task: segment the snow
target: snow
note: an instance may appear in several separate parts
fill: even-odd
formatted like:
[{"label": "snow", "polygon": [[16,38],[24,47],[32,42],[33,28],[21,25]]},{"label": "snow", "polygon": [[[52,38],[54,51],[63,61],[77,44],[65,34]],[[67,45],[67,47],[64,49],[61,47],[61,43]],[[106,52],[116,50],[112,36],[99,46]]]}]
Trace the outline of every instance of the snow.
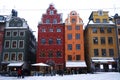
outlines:
[{"label": "snow", "polygon": [[10,77],[0,76],[0,80],[120,80],[120,73],[114,72],[98,72],[100,73],[90,74],[80,74],[72,75],[68,75],[58,76],[60,75],[52,76],[26,76],[26,77],[22,79],[15,77]]}]

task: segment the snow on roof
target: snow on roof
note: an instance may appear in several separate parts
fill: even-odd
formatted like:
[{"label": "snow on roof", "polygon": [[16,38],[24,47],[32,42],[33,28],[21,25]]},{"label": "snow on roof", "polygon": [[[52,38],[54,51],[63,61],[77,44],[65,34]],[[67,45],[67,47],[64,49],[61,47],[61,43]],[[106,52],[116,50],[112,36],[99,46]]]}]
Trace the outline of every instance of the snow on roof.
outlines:
[{"label": "snow on roof", "polygon": [[66,63],[66,67],[87,67],[85,61],[69,61],[67,62]]},{"label": "snow on roof", "polygon": [[89,23],[90,24],[116,24],[114,22],[110,21],[107,23],[96,23],[91,20]]},{"label": "snow on roof", "polygon": [[23,62],[19,62],[15,63],[9,63],[7,66],[11,67],[16,66],[21,66],[25,63]]}]

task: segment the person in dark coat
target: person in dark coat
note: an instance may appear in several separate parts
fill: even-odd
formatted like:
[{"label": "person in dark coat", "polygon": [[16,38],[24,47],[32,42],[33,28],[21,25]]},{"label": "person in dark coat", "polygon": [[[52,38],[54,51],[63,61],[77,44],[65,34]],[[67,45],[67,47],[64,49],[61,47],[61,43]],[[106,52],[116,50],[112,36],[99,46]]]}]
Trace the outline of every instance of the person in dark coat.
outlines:
[{"label": "person in dark coat", "polygon": [[17,74],[18,72],[18,78],[21,78],[22,72],[21,68],[20,70],[19,68]]}]

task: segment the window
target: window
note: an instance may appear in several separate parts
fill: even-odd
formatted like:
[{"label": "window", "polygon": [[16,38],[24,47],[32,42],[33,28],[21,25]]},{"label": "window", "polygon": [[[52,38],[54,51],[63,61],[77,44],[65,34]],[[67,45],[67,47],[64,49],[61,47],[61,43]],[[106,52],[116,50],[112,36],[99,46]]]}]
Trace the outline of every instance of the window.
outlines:
[{"label": "window", "polygon": [[53,44],[53,39],[49,39],[49,44]]},{"label": "window", "polygon": [[72,19],[72,23],[75,23],[76,21],[76,19]]},{"label": "window", "polygon": [[93,42],[94,44],[98,44],[98,37],[93,37]]},{"label": "window", "polygon": [[75,26],[76,31],[77,30],[80,30],[80,26]]},{"label": "window", "polygon": [[62,57],[62,52],[61,51],[57,51],[56,55],[58,59],[59,58]]},{"label": "window", "polygon": [[100,32],[103,33],[104,33],[104,28],[102,27],[100,27]]},{"label": "window", "polygon": [[72,44],[68,44],[68,50],[72,50]]},{"label": "window", "polygon": [[24,48],[24,40],[19,40],[19,48]]},{"label": "window", "polygon": [[42,32],[46,32],[46,29],[42,29]]},{"label": "window", "polygon": [[16,60],[16,53],[15,52],[11,52],[11,60],[14,61]]},{"label": "window", "polygon": [[76,60],[80,60],[80,55],[76,55]]},{"label": "window", "polygon": [[76,40],[79,40],[80,38],[80,34],[78,32],[76,35]]},{"label": "window", "polygon": [[17,41],[16,40],[12,40],[12,48],[17,48]]},{"label": "window", "polygon": [[50,21],[49,19],[46,19],[46,22],[47,24],[51,22]]},{"label": "window", "polygon": [[5,61],[9,61],[9,54],[10,53],[6,52],[4,54],[3,60]]},{"label": "window", "polygon": [[72,55],[68,55],[68,61],[71,61],[72,59]]},{"label": "window", "polygon": [[45,39],[41,39],[41,44],[45,44],[46,42],[46,40]]},{"label": "window", "polygon": [[53,32],[53,28],[52,30],[50,27],[49,32]]},{"label": "window", "polygon": [[53,19],[53,24],[57,24],[57,19]]},{"label": "window", "polygon": [[96,23],[100,23],[100,19],[96,19]]},{"label": "window", "polygon": [[17,60],[19,61],[23,61],[23,52],[18,52]]},{"label": "window", "polygon": [[18,32],[17,31],[13,31],[13,37],[14,37],[18,36]]},{"label": "window", "polygon": [[94,56],[98,56],[99,54],[98,49],[94,49]]},{"label": "window", "polygon": [[113,44],[113,38],[112,37],[108,37],[108,44]]},{"label": "window", "polygon": [[98,13],[99,16],[102,16],[103,15],[103,11],[101,10],[99,10]]},{"label": "window", "polygon": [[5,40],[5,48],[10,48],[10,41],[9,40]]},{"label": "window", "polygon": [[102,51],[102,56],[106,56],[106,49],[102,49],[102,50],[101,53]]},{"label": "window", "polygon": [[72,26],[67,26],[67,30],[72,30]]},{"label": "window", "polygon": [[11,32],[10,31],[6,31],[6,37],[10,37],[11,36]]},{"label": "window", "polygon": [[58,27],[57,32],[61,32],[61,29],[59,28]]},{"label": "window", "polygon": [[76,50],[80,50],[80,44],[76,44]]},{"label": "window", "polygon": [[107,23],[107,19],[103,19],[103,23]]},{"label": "window", "polygon": [[21,19],[19,18],[15,18],[11,19],[9,23],[9,27],[22,27],[23,23]]},{"label": "window", "polygon": [[45,53],[46,52],[42,51],[41,50],[40,57],[45,57]]},{"label": "window", "polygon": [[53,9],[52,11],[51,9],[49,13],[51,14],[49,15],[51,15],[55,14],[54,13]]},{"label": "window", "polygon": [[53,51],[49,51],[48,53],[48,57],[51,58],[53,57]]},{"label": "window", "polygon": [[25,35],[25,31],[20,31],[19,34],[20,37],[24,37]]},{"label": "window", "polygon": [[112,33],[112,28],[110,27],[108,27],[107,30],[108,33]]},{"label": "window", "polygon": [[68,40],[72,40],[72,34],[68,34],[67,36]]},{"label": "window", "polygon": [[101,44],[105,44],[105,37],[101,37]]},{"label": "window", "polygon": [[114,56],[114,49],[109,49],[109,56],[112,57]]},{"label": "window", "polygon": [[93,33],[97,33],[97,28],[95,27],[93,27],[92,30]]},{"label": "window", "polygon": [[61,39],[57,38],[56,43],[60,45],[61,43]]}]

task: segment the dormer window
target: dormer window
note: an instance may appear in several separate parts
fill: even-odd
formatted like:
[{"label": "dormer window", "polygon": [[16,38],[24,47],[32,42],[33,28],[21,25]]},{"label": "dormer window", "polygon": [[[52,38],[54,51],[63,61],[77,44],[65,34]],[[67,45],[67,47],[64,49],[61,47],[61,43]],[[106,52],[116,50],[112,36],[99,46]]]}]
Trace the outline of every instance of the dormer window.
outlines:
[{"label": "dormer window", "polygon": [[53,24],[57,24],[57,19],[53,19]]},{"label": "dormer window", "polygon": [[72,23],[75,23],[76,21],[76,19],[72,19]]},{"label": "dormer window", "polygon": [[52,10],[50,10],[50,15],[53,15],[54,13],[54,11]]},{"label": "dormer window", "polygon": [[50,21],[49,19],[46,19],[46,22],[47,24],[51,22]]},{"label": "dormer window", "polygon": [[102,16],[103,15],[103,11],[101,10],[99,10],[98,13],[99,16]]}]

